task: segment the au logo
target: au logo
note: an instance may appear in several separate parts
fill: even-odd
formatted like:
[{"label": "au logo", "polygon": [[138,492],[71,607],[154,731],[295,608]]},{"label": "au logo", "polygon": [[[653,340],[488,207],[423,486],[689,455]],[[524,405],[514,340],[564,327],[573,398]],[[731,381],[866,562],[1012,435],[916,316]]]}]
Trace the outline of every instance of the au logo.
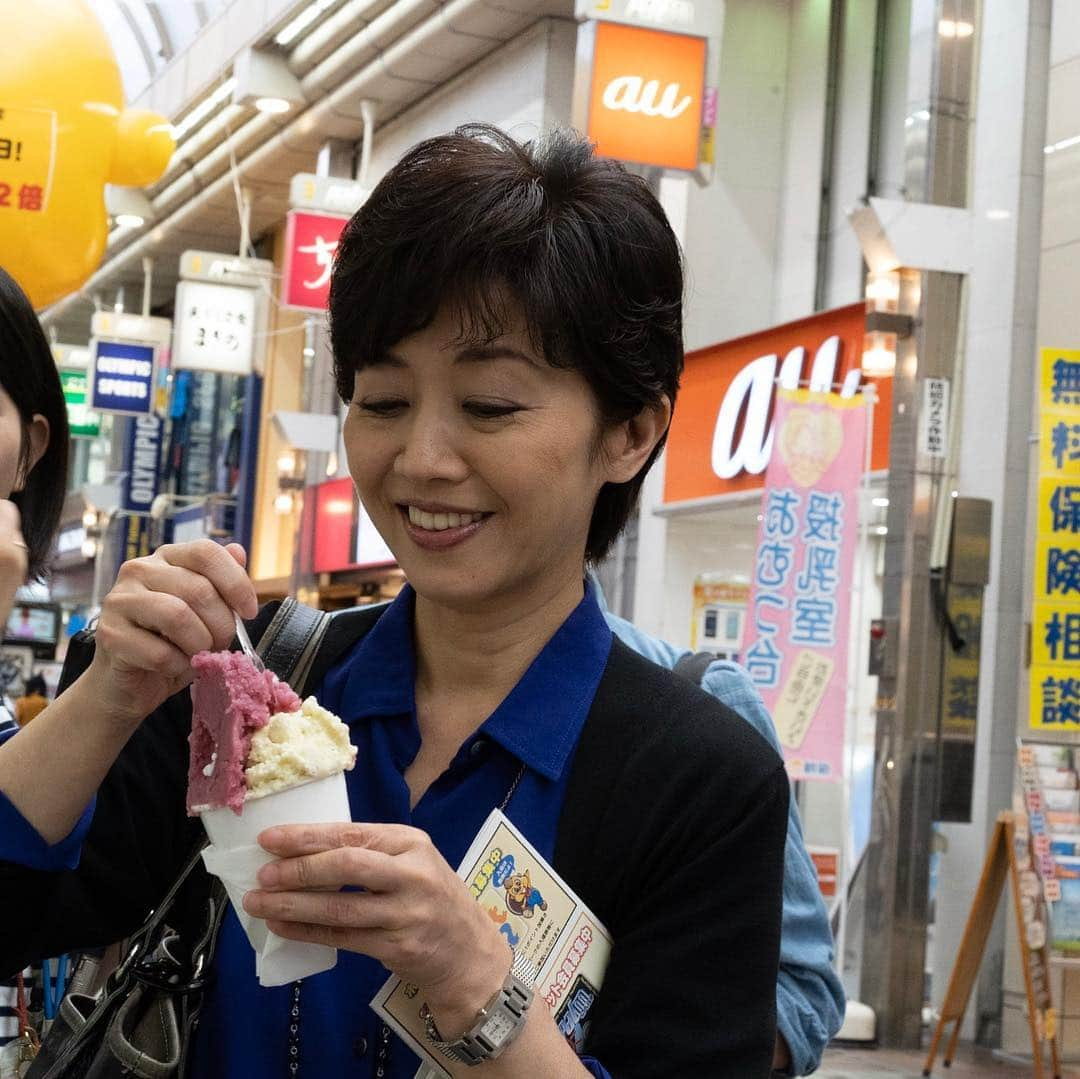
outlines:
[{"label": "au logo", "polygon": [[705,38],[609,22],[597,22],[593,34],[593,72],[588,104],[587,130],[600,155],[668,168],[691,170],[697,167],[702,122],[706,45]]},{"label": "au logo", "polygon": [[673,121],[691,105],[693,99],[689,94],[680,98],[680,84],[670,83],[657,101],[660,83],[655,78],[646,82],[640,76],[622,75],[612,80],[605,89],[602,100],[604,106],[609,109],[662,117]]},{"label": "au logo", "polygon": [[[777,384],[797,389],[802,378],[808,350],[801,345],[789,350],[782,363],[777,353],[761,356],[747,364],[734,378],[726,391],[717,414],[713,435],[711,459],[713,473],[720,479],[729,479],[744,471],[754,475],[764,472],[771,456],[774,439],[772,404]],[[817,349],[808,379],[812,388],[827,390],[834,384],[840,364],[841,339],[839,335],[830,335]],[[840,397],[853,397],[861,384],[861,371],[855,367],[844,376]]]}]

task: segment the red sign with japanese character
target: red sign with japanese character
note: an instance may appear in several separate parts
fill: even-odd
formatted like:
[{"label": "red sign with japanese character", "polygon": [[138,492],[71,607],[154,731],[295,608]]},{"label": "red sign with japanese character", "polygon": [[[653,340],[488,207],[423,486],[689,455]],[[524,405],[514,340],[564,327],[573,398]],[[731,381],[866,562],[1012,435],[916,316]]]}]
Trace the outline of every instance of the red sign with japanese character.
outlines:
[{"label": "red sign with japanese character", "polygon": [[287,221],[282,303],[287,306],[323,312],[327,308],[331,273],[340,236],[349,217],[295,210],[288,214]]}]

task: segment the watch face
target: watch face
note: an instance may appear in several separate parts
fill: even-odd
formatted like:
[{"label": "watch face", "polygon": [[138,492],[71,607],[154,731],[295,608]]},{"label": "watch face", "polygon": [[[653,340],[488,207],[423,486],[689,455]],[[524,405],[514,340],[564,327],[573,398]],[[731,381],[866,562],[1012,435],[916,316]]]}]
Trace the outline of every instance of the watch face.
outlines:
[{"label": "watch face", "polygon": [[484,1025],[482,1029],[482,1034],[485,1040],[489,1042],[496,1049],[500,1047],[508,1036],[514,1031],[516,1024],[513,1018],[500,1010],[491,1016]]}]

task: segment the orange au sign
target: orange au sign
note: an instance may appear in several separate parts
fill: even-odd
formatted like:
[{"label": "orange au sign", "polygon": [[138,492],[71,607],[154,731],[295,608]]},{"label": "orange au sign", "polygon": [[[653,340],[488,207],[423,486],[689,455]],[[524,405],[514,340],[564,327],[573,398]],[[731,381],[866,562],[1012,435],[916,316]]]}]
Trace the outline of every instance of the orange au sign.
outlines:
[{"label": "orange au sign", "polygon": [[642,164],[690,171],[697,167],[701,134],[707,41],[703,38],[607,22],[596,23],[587,133],[601,155]]},{"label": "orange au sign", "polygon": [[[860,375],[865,319],[865,304],[858,303],[688,353],[667,446],[664,503],[678,503],[761,489],[773,446],[773,418],[777,380],[843,385],[849,393],[866,380]],[[873,420],[871,470],[887,469],[892,378],[875,379],[877,399]]]}]

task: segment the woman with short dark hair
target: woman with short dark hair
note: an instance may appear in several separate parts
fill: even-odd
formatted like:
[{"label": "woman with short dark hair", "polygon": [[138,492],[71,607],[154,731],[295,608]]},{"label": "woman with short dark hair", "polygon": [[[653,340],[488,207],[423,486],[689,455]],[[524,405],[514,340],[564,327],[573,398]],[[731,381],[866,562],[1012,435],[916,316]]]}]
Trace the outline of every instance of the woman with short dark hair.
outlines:
[{"label": "woman with short dark hair", "polygon": [[[191,1068],[199,1078],[275,1075],[413,1077],[418,1059],[367,1007],[390,970],[410,986],[430,1046],[454,1076],[475,1064],[477,1076],[763,1079],[771,1069],[788,786],[781,760],[751,728],[717,701],[614,641],[584,571],[618,536],[666,436],[682,364],[680,251],[659,205],[644,183],[565,132],[523,146],[490,127],[471,127],[420,144],[387,174],[341,237],[329,311],[349,468],[364,505],[410,581],[394,603],[336,617],[303,688],[347,722],[359,757],[347,780],[353,823],[268,829],[259,842],[276,857],[243,905],[281,937],[336,946],[338,967],[290,988],[260,989],[247,939],[234,915],[224,920]],[[127,563],[102,609],[91,665],[31,726],[0,747],[0,890],[41,914],[36,921],[0,920],[0,967],[15,967],[27,957],[123,937],[162,896],[200,830],[183,814],[191,655],[230,644],[233,612],[257,614],[242,549],[200,540]],[[453,871],[492,809],[499,806],[611,931],[613,948],[602,986],[574,986],[574,1014],[554,1016],[512,966],[506,937]],[[547,901],[522,879],[509,910],[542,918]],[[479,1036],[496,1019],[498,1043]]]},{"label": "woman with short dark hair", "polygon": [[44,571],[65,498],[68,455],[68,427],[65,403],[53,355],[29,300],[11,276],[0,267],[0,625],[6,624],[17,590],[29,578],[39,578]]},{"label": "woman with short dark hair", "polygon": [[0,267],[0,624],[6,623],[17,587],[43,571],[59,520],[66,491],[68,432],[66,407],[53,355],[29,301],[11,276]]},{"label": "woman with short dark hair", "polygon": [[[68,436],[66,409],[53,356],[29,301],[9,274],[0,267],[0,628],[6,625],[17,590],[29,577],[40,575],[48,555],[65,496]],[[15,981],[6,977],[18,973],[14,968],[0,972],[0,1015],[13,1014],[16,995]],[[0,737],[14,732],[18,725],[0,696]],[[0,1047],[18,1035],[17,1023],[0,1017]]]}]

